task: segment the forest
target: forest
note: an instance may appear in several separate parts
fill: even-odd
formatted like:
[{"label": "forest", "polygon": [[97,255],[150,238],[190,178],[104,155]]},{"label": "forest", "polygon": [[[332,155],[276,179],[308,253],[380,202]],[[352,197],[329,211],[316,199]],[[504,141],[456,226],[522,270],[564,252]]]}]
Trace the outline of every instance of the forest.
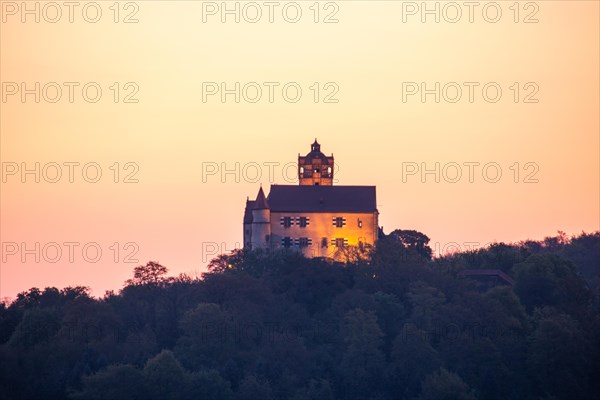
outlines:
[{"label": "forest", "polygon": [[[346,248],[342,255],[345,262],[305,258],[293,251],[266,252],[238,250],[215,258],[201,277],[169,276],[168,268],[154,261],[136,267],[121,290],[108,292],[101,298],[92,297],[87,287],[28,289],[13,300],[0,304],[0,399],[86,399],[323,400],[344,399],[351,400],[597,399],[600,392],[600,231],[569,237],[560,232],[543,240],[492,244],[485,248],[434,257],[426,235],[417,231],[396,230],[380,238],[376,247]],[[472,270],[494,272],[481,275],[464,275]],[[504,273],[511,282],[497,278]]]}]

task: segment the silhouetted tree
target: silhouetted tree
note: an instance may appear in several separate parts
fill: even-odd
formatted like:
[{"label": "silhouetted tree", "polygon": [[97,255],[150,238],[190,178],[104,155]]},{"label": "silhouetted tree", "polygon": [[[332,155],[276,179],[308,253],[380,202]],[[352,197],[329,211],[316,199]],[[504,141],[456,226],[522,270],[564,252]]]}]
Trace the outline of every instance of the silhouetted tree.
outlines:
[{"label": "silhouetted tree", "polygon": [[[168,279],[165,268],[154,261],[135,268],[133,277],[122,290],[94,299],[85,287],[31,289],[21,293],[10,303],[0,303],[0,400],[129,399],[208,399],[221,400],[266,399],[320,400],[509,399],[593,399],[600,390],[600,233],[550,237],[542,241],[527,241],[514,244],[496,243],[485,248],[431,259],[427,237],[417,231],[396,231],[381,238],[366,258],[343,263],[325,259],[307,259],[292,251],[256,251],[240,250],[218,257],[200,280],[184,275]],[[484,285],[457,272],[466,269],[497,269],[513,277],[516,285]]]},{"label": "silhouetted tree", "polygon": [[165,281],[166,276],[168,269],[157,262],[151,261],[145,265],[141,265],[134,268],[134,277],[126,281],[126,285],[157,285]]},{"label": "silhouetted tree", "polygon": [[146,398],[144,388],[141,371],[130,365],[112,365],[93,375],[83,377],[82,390],[72,392],[69,397],[74,400],[141,400]]},{"label": "silhouetted tree", "polygon": [[204,370],[202,371],[192,373],[189,377],[189,391],[187,397],[195,399],[226,400],[232,400],[234,395],[229,383],[221,376],[217,370]]},{"label": "silhouetted tree", "polygon": [[419,400],[475,400],[476,397],[471,389],[464,382],[459,376],[443,368],[427,376],[422,383],[421,395],[419,396]]},{"label": "silhouetted tree", "polygon": [[164,350],[148,361],[143,370],[143,378],[144,384],[147,390],[147,398],[158,400],[171,400],[181,399],[187,391],[186,384],[186,377],[183,369],[171,351]]}]

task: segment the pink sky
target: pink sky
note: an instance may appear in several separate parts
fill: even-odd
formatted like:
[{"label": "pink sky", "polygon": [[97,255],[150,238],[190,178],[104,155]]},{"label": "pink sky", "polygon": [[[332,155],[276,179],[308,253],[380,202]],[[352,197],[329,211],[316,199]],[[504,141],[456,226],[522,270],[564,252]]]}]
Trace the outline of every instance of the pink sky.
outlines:
[{"label": "pink sky", "polygon": [[[115,15],[110,2],[99,2],[102,13],[98,23],[87,22],[78,8],[70,24],[66,7],[56,24],[54,10],[40,8],[40,23],[3,1],[0,29],[1,133],[1,242],[0,297],[11,297],[31,287],[89,285],[96,296],[121,287],[137,264],[157,259],[173,273],[201,273],[217,250],[229,251],[242,241],[242,215],[246,196],[255,197],[260,183],[267,189],[270,183],[290,184],[294,169],[286,170],[317,136],[324,152],[336,156],[338,185],[376,185],[380,222],[386,232],[396,229],[416,229],[429,235],[433,249],[477,247],[493,241],[540,239],[559,230],[572,234],[599,229],[599,3],[590,1],[537,1],[515,13],[511,2],[499,2],[502,17],[492,24],[493,9],[476,9],[470,23],[466,7],[456,24],[446,2],[440,2],[440,22],[411,8],[407,2],[322,2],[317,16],[311,2],[298,2],[303,15],[296,23],[278,7],[270,24],[266,7],[259,22],[249,22],[255,15],[240,2],[240,23],[230,15],[224,24],[209,2],[137,2]],[[239,82],[239,103],[231,93],[221,100],[221,82],[230,90]],[[439,81],[439,104],[432,93],[422,98],[421,88],[434,89]],[[21,177],[22,166],[33,170],[39,162],[40,183],[32,173]],[[39,81],[39,104],[32,93],[21,99],[22,89],[34,90]],[[438,162],[440,177],[422,173],[423,169],[435,169]],[[103,91],[97,102],[90,102],[98,86]],[[502,96],[494,103],[495,89],[501,88]],[[63,96],[54,103],[58,87]],[[69,102],[69,87],[73,87],[73,101]],[[455,102],[457,86],[463,95]],[[123,23],[127,15],[137,23]],[[94,263],[98,247],[103,253]],[[93,8],[84,17],[93,19]],[[93,183],[97,169],[102,175]]]}]

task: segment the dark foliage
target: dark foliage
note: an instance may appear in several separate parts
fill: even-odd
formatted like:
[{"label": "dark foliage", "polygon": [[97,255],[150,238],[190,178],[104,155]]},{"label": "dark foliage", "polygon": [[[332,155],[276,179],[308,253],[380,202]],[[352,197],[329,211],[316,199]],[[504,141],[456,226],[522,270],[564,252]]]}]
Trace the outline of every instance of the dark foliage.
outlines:
[{"label": "dark foliage", "polygon": [[[304,258],[293,252],[268,253],[240,251],[214,259],[203,279],[168,278],[166,268],[155,262],[135,268],[134,275],[119,294],[107,293],[103,299],[90,298],[86,287],[33,289],[20,294],[11,304],[0,304],[0,399],[202,399],[206,400],[279,399],[305,400],[484,399],[595,399],[600,391],[600,288],[600,232],[568,238],[562,233],[543,241],[493,245],[487,248],[433,259],[428,237],[420,232],[398,230],[381,239],[375,248],[349,249],[346,263]],[[460,278],[461,269],[501,270],[516,280],[514,286],[484,284],[476,278]]]}]

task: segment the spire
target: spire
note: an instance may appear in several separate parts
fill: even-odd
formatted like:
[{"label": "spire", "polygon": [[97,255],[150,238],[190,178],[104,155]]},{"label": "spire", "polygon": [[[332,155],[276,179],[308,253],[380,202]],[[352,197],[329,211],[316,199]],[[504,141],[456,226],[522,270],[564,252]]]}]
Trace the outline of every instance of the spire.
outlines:
[{"label": "spire", "polygon": [[311,146],[311,151],[314,152],[320,152],[320,145],[317,140],[317,138],[315,138],[315,140],[313,144]]},{"label": "spire", "polygon": [[264,209],[268,209],[270,208],[261,185],[256,200],[255,200],[253,209],[255,210]]}]

